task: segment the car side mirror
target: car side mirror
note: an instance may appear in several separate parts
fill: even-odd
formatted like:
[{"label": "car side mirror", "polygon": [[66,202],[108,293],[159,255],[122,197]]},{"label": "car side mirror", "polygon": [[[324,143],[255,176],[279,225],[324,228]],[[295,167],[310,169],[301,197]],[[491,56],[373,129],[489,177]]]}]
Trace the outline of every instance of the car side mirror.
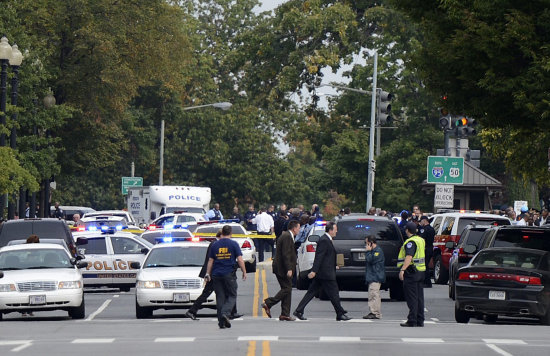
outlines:
[{"label": "car side mirror", "polygon": [[446,241],[445,247],[448,249],[454,249],[456,246],[454,242],[452,241],[448,241],[447,243]]},{"label": "car side mirror", "polygon": [[149,249],[147,248],[143,248],[140,250],[142,254],[147,254],[149,251]]},{"label": "car side mirror", "polygon": [[308,237],[308,241],[317,243],[319,240],[320,236],[316,235],[313,235]]},{"label": "car side mirror", "polygon": [[86,268],[88,266],[88,262],[82,261],[77,261],[76,266],[76,267],[80,269],[82,268]]},{"label": "car side mirror", "polygon": [[130,268],[135,269],[140,269],[141,265],[140,262],[130,262]]},{"label": "car side mirror", "polygon": [[472,254],[476,252],[477,251],[477,247],[474,245],[466,245],[465,247],[464,245],[463,251],[468,254]]},{"label": "car side mirror", "polygon": [[76,245],[79,246],[88,244],[88,240],[87,239],[82,237],[78,237],[76,241]]}]

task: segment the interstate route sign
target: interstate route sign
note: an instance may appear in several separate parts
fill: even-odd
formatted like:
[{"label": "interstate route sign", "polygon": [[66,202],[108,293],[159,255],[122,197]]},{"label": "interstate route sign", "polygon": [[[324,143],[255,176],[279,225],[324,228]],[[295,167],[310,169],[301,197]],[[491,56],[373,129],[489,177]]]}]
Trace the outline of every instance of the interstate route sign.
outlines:
[{"label": "interstate route sign", "polygon": [[463,184],[464,158],[460,157],[436,156],[429,156],[427,162],[427,183],[440,184]]}]

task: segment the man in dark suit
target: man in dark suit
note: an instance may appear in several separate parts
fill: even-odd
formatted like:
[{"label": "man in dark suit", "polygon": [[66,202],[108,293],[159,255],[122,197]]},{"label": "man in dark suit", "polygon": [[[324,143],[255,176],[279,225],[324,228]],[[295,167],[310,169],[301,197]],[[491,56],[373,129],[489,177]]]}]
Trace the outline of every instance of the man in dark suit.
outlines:
[{"label": "man in dark suit", "polygon": [[280,301],[281,303],[281,313],[278,320],[285,321],[293,321],[296,319],[290,315],[292,291],[292,276],[294,272],[297,258],[294,243],[294,238],[299,231],[301,225],[296,221],[291,221],[288,226],[288,231],[283,232],[277,240],[275,258],[273,261],[273,271],[280,285],[281,289],[275,296],[267,298],[262,305],[267,315],[271,318],[271,308]]},{"label": "man in dark suit", "polygon": [[308,276],[312,281],[306,293],[293,314],[300,320],[307,320],[303,314],[306,306],[321,289],[325,292],[332,304],[336,313],[336,321],[343,321],[350,320],[340,302],[338,286],[336,280],[336,251],[331,240],[337,235],[337,225],[333,222],[327,222],[324,235],[319,238],[316,249],[314,261],[311,271]]},{"label": "man in dark suit", "polygon": [[[201,294],[185,314],[189,318],[193,320],[198,320],[196,316],[198,311],[201,307],[203,303],[207,301],[208,297],[211,295],[214,290],[214,285],[212,280],[209,280],[205,285]],[[211,242],[208,247],[203,265],[199,273],[199,278],[205,278],[209,256],[212,244],[220,238],[221,234],[221,228],[216,235],[216,239]],[[230,319],[240,318],[243,314],[238,314],[235,306],[231,314]]]}]

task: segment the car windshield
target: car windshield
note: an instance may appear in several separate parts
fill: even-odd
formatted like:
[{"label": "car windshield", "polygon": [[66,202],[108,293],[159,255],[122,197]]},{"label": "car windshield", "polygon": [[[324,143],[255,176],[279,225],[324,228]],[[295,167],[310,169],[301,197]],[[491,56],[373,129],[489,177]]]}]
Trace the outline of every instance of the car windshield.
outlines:
[{"label": "car windshield", "polygon": [[67,227],[65,223],[60,223],[60,220],[13,220],[13,223],[7,222],[3,224],[0,239],[0,246],[5,246],[10,240],[23,239],[27,239],[32,234],[38,235],[40,239],[44,238],[63,239],[67,234]]},{"label": "car windshield", "polygon": [[467,226],[472,224],[479,225],[501,226],[502,225],[510,225],[510,221],[506,218],[479,217],[460,217],[458,222],[458,226],[457,231],[459,235]]},{"label": "car windshield", "polygon": [[378,240],[398,240],[400,236],[395,223],[391,220],[383,221],[371,219],[360,219],[362,220],[342,221],[337,222],[337,234],[334,240],[364,240],[367,235],[372,235],[376,236]]},{"label": "car windshield", "polygon": [[550,229],[518,229],[514,228],[506,229],[502,228],[496,234],[493,247],[517,247],[535,249],[539,250],[550,251]]},{"label": "car windshield", "polygon": [[144,268],[167,267],[202,267],[206,256],[207,246],[176,246],[172,247],[168,247],[152,249],[144,263]]},{"label": "car windshield", "polygon": [[41,249],[25,249],[0,252],[0,270],[11,270],[34,269],[63,268],[74,268],[67,253],[64,250],[56,249],[39,248]]},{"label": "car windshield", "polygon": [[165,213],[194,213],[203,214],[205,213],[203,209],[201,208],[185,207],[187,208],[177,207],[166,207],[166,209]]},{"label": "car windshield", "polygon": [[542,258],[543,258],[544,254],[526,251],[506,251],[500,250],[488,251],[486,250],[479,253],[472,262],[471,266],[481,266],[504,267],[510,267],[534,269],[538,268]]}]

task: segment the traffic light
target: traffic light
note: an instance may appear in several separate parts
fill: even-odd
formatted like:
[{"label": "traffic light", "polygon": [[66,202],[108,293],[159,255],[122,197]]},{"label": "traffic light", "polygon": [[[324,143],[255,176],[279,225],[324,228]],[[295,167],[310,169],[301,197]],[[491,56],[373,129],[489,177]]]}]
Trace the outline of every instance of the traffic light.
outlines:
[{"label": "traffic light", "polygon": [[448,115],[441,117],[439,120],[439,124],[440,128],[444,130],[448,130],[451,129],[451,123],[452,119],[451,119],[450,115]]},{"label": "traffic light", "polygon": [[475,129],[476,124],[475,119],[468,118],[464,116],[461,116],[454,120],[454,125],[452,126],[457,128],[457,134],[460,136],[469,136],[474,135],[477,133]]},{"label": "traffic light", "polygon": [[391,116],[391,101],[394,96],[390,93],[380,89],[378,89],[377,112],[377,125],[391,124],[393,120]]}]

